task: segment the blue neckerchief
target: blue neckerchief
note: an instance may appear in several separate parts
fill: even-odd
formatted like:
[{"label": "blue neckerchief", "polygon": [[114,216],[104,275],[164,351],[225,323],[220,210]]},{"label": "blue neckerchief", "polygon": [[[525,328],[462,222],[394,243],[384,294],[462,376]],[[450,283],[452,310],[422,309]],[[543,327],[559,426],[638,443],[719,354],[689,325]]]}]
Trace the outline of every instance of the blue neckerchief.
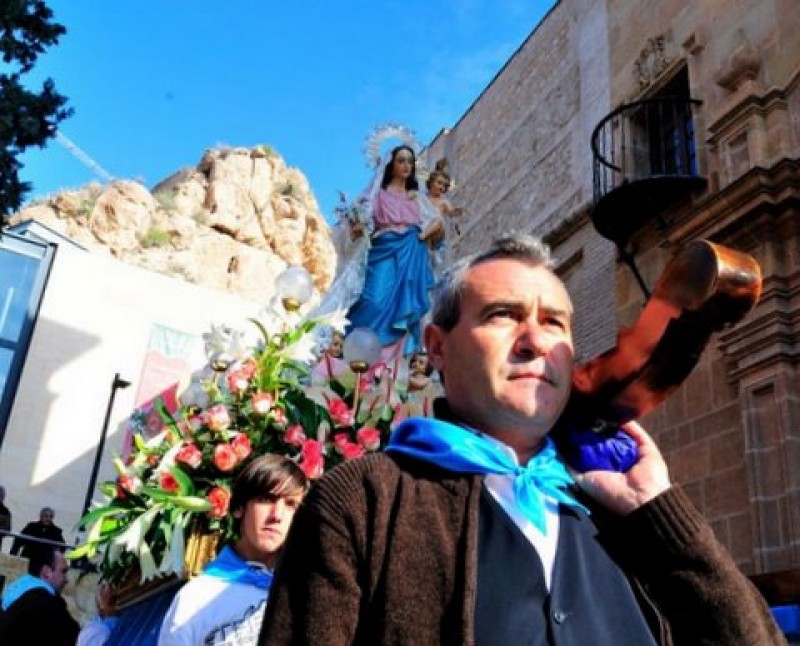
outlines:
[{"label": "blue neckerchief", "polygon": [[16,600],[29,591],[33,589],[41,588],[46,590],[53,595],[57,594],[55,588],[49,583],[37,577],[30,574],[26,574],[9,583],[2,597],[2,609],[7,610]]},{"label": "blue neckerchief", "polygon": [[244,561],[230,546],[225,546],[216,558],[204,568],[203,573],[228,581],[236,582],[254,586],[266,590],[270,587],[273,575],[266,567],[258,563]]},{"label": "blue neckerchief", "polygon": [[562,504],[589,512],[585,507],[576,501],[566,490],[574,481],[559,460],[552,440],[546,437],[544,447],[524,466],[520,466],[493,442],[477,433],[449,423],[429,418],[411,418],[401,423],[392,433],[386,451],[410,456],[439,466],[449,471],[482,474],[513,474],[513,485],[516,499],[521,511],[541,532],[546,534],[546,525],[544,511],[544,496],[548,497]]}]

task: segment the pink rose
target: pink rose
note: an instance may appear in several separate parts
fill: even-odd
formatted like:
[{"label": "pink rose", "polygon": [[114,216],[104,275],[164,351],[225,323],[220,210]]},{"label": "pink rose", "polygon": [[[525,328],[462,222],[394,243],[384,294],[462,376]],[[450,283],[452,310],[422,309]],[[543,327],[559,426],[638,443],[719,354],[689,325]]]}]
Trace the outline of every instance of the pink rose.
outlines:
[{"label": "pink rose", "polygon": [[239,460],[232,446],[227,443],[221,443],[216,446],[214,450],[213,459],[215,466],[221,471],[226,472],[230,471],[235,467]]},{"label": "pink rose", "polygon": [[250,381],[243,371],[239,370],[231,371],[226,377],[226,380],[229,390],[234,393],[243,393],[250,387]]},{"label": "pink rose", "polygon": [[252,450],[250,439],[246,434],[240,433],[230,443],[233,450],[239,460],[243,460],[251,454]]},{"label": "pink rose", "polygon": [[257,372],[257,366],[256,362],[252,359],[247,359],[239,366],[238,371],[249,380],[255,376]]},{"label": "pink rose", "polygon": [[313,479],[320,477],[322,475],[324,466],[324,458],[322,454],[322,447],[319,441],[307,439],[303,442],[301,450],[301,459],[299,465],[308,478]]},{"label": "pink rose", "polygon": [[226,429],[230,426],[231,420],[229,412],[226,406],[222,404],[218,404],[205,411],[203,418],[204,423],[210,428],[217,431]]},{"label": "pink rose", "polygon": [[272,409],[271,413],[273,420],[274,424],[280,426],[285,426],[288,422],[284,409],[276,407]]},{"label": "pink rose", "polygon": [[336,449],[339,453],[343,453],[346,445],[350,443],[350,439],[348,433],[338,433],[334,435],[334,445]]},{"label": "pink rose", "polygon": [[372,427],[362,427],[357,433],[357,439],[359,444],[367,451],[374,451],[380,448],[381,436],[379,429]]},{"label": "pink rose", "polygon": [[195,469],[201,465],[202,461],[202,452],[192,443],[187,443],[179,450],[175,457],[176,461],[185,463],[192,468]]},{"label": "pink rose", "polygon": [[343,457],[347,460],[358,458],[364,455],[364,449],[359,445],[355,443],[349,442],[343,447],[342,451]]},{"label": "pink rose", "polygon": [[140,478],[132,474],[125,473],[120,475],[117,480],[117,496],[121,498],[125,497],[126,493],[138,494],[142,486],[142,482]]},{"label": "pink rose", "polygon": [[178,482],[170,471],[162,471],[159,476],[159,485],[161,489],[169,493],[172,493],[178,490],[179,488]]},{"label": "pink rose", "polygon": [[336,398],[328,403],[328,411],[332,419],[337,426],[352,426],[354,423],[354,415],[344,400]]},{"label": "pink rose", "polygon": [[266,416],[271,411],[273,403],[273,397],[268,393],[261,392],[254,395],[251,399],[251,405],[253,410],[257,415]]},{"label": "pink rose", "polygon": [[284,436],[284,442],[294,446],[302,446],[304,441],[307,439],[304,433],[303,427],[299,424],[295,424],[286,429]]},{"label": "pink rose", "polygon": [[220,487],[214,487],[209,493],[207,497],[213,508],[207,512],[210,517],[215,518],[221,518],[227,514],[231,497],[230,493],[226,488]]}]

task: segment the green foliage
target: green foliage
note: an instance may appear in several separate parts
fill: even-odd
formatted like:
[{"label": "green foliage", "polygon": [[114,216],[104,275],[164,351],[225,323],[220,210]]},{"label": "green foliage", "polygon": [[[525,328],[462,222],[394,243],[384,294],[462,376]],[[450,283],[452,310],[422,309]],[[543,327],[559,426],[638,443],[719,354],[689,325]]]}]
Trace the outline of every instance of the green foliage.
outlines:
[{"label": "green foliage", "polygon": [[168,232],[157,226],[151,226],[141,240],[142,246],[146,248],[163,247],[170,243],[170,236]]},{"label": "green foliage", "polygon": [[6,68],[0,75],[0,216],[4,220],[6,215],[18,209],[31,187],[30,183],[19,180],[19,173],[23,166],[18,157],[30,146],[42,146],[55,135],[58,123],[70,116],[73,110],[65,107],[67,99],[56,91],[52,79],[45,80],[39,91],[27,89],[23,82],[24,76],[32,70],[38,56],[57,42],[66,31],[63,26],[52,21],[53,13],[42,0],[6,0],[0,3],[0,53]]},{"label": "green foliage", "polygon": [[278,156],[278,155],[274,148],[267,144],[262,144],[256,147],[263,151],[267,158],[274,158]]}]

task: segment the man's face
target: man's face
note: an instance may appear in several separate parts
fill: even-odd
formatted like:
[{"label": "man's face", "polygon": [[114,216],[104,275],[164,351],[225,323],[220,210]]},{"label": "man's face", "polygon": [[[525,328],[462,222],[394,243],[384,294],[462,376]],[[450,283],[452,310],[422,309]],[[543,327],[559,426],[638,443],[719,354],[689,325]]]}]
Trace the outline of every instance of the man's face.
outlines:
[{"label": "man's face", "polygon": [[60,593],[66,585],[68,580],[69,565],[64,555],[60,552],[56,552],[55,555],[53,566],[49,566],[45,565],[40,572],[40,579],[48,582]]},{"label": "man's face", "polygon": [[240,521],[240,539],[237,545],[237,551],[247,560],[257,560],[272,567],[285,540],[294,515],[302,500],[302,495],[298,493],[294,495],[282,496],[269,495],[262,498],[248,501],[243,510],[238,510],[233,513]]},{"label": "man's face", "polygon": [[52,511],[48,510],[43,510],[40,514],[40,522],[46,525],[50,525],[53,523],[54,515]]},{"label": "man's face", "polygon": [[453,412],[474,428],[492,435],[512,446],[522,456],[534,451],[561,414],[570,393],[573,353],[570,299],[560,280],[545,267],[531,265],[519,260],[505,258],[485,261],[467,271],[461,298],[459,323],[449,333],[434,325],[427,327],[425,338],[428,354],[435,368],[442,371],[447,398]]}]

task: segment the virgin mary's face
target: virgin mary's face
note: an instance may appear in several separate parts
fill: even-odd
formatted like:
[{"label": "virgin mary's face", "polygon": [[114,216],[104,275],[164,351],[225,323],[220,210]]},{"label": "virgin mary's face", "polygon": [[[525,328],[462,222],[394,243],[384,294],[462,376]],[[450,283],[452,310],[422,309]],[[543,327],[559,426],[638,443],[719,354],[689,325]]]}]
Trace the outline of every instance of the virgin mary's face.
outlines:
[{"label": "virgin mary's face", "polygon": [[392,164],[392,177],[406,179],[411,176],[415,164],[413,155],[408,149],[400,149],[394,156]]}]

